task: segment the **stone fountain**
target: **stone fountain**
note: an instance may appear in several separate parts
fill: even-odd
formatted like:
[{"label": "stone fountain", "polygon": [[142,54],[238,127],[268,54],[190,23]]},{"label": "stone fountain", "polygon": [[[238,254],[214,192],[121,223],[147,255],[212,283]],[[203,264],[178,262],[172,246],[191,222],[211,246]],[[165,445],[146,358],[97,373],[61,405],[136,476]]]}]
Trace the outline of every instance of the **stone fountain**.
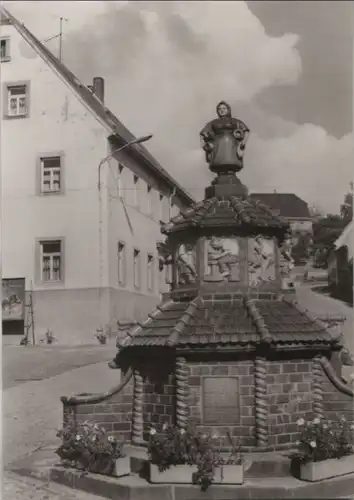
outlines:
[{"label": "stone fountain", "polygon": [[161,229],[166,238],[161,248],[168,274],[171,278],[171,289],[144,323],[133,326],[117,341],[118,352],[110,366],[121,369],[122,379],[120,385],[104,394],[63,398],[65,420],[70,416],[78,421],[89,418],[122,436],[132,445],[144,448],[151,423],[159,430],[166,421],[183,429],[192,421],[200,430],[219,434],[226,452],[228,448],[227,432],[236,438],[245,452],[263,454],[292,448],[298,437],[296,421],[300,418],[326,417],[333,418],[340,413],[353,421],[353,390],[340,377],[340,364],[334,362],[342,348],[340,341],[324,325],[297,304],[295,288],[289,287],[291,263],[288,247],[289,228],[287,223],[265,206],[250,198],[238,175],[242,169],[249,129],[242,121],[232,116],[230,106],[222,101],[217,107],[217,117],[204,127],[200,135],[208,166],[216,177],[206,189],[204,199],[172,219]]}]

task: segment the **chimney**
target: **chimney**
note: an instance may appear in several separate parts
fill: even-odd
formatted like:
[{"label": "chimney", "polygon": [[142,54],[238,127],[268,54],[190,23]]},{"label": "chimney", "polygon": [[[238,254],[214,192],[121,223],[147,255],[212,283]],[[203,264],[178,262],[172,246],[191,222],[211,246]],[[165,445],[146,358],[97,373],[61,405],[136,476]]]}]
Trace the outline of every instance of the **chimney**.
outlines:
[{"label": "chimney", "polygon": [[93,80],[93,91],[97,98],[103,103],[104,103],[104,79],[101,77],[94,77]]}]

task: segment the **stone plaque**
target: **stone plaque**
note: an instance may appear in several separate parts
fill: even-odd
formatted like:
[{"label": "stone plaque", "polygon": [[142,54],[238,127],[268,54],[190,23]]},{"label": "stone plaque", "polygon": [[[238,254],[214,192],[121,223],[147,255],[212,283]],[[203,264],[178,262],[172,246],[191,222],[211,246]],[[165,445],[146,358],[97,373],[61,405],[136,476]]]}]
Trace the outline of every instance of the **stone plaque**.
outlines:
[{"label": "stone plaque", "polygon": [[203,382],[203,423],[206,425],[234,425],[239,423],[240,414],[239,397],[239,382],[237,377],[217,377],[204,377]]}]

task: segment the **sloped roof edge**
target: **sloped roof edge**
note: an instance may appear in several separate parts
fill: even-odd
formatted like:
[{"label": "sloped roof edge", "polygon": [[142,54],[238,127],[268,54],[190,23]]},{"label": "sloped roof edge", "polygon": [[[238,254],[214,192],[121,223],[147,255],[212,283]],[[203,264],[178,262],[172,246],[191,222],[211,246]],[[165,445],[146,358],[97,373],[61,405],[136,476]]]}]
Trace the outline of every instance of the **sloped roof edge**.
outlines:
[{"label": "sloped roof edge", "polygon": [[354,220],[352,220],[344,229],[339,238],[335,241],[334,245],[337,250],[343,246],[347,246],[348,250],[348,254],[350,258],[353,258],[354,252]]},{"label": "sloped roof edge", "polygon": [[[111,136],[115,136],[122,140],[124,143],[132,141],[136,138],[123,124],[92,92],[87,86],[80,82],[80,80],[39,40],[35,36],[24,24],[19,22],[6,8],[0,5],[0,15],[6,18],[37,53],[42,59],[67,85],[80,101],[90,112],[104,127]],[[145,162],[150,170],[163,179],[175,192],[179,196],[189,204],[195,203],[195,199],[165,170],[148,150],[141,143],[130,146]]]}]

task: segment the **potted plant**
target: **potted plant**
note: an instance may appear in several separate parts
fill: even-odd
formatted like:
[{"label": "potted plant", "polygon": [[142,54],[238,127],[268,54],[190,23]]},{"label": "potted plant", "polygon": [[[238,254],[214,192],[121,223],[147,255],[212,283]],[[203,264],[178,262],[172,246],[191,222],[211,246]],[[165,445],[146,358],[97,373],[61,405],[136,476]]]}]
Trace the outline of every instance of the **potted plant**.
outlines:
[{"label": "potted plant", "polygon": [[300,437],[297,443],[297,451],[291,455],[292,462],[299,465],[299,473],[300,479],[308,481],[317,481],[347,474],[354,473],[354,425],[348,423],[343,416],[338,422],[327,421],[322,419],[316,418],[312,421],[307,422],[302,418],[298,420],[297,424],[300,431]]},{"label": "potted plant", "polygon": [[44,338],[40,340],[41,343],[45,342],[45,343],[50,345],[54,343],[56,340],[56,338],[51,330],[48,328],[45,333]]},{"label": "potted plant", "polygon": [[114,436],[108,435],[105,429],[91,422],[84,422],[76,426],[71,420],[57,433],[57,437],[61,438],[62,443],[55,452],[60,458],[63,465],[69,467],[86,472],[90,472],[119,477],[130,474],[130,458],[124,455],[122,451],[123,443],[117,440]]},{"label": "potted plant", "polygon": [[232,446],[232,452],[226,457],[221,454],[220,448],[217,444],[218,437],[200,433],[196,431],[195,427],[189,426],[186,430],[164,424],[161,433],[157,433],[155,428],[151,426],[148,447],[148,452],[150,463],[150,482],[155,483],[171,483],[182,484],[191,483],[200,485],[203,492],[212,484],[243,484],[243,459],[234,446],[230,434],[228,437]]},{"label": "potted plant", "polygon": [[107,331],[102,328],[98,328],[96,331],[95,336],[98,340],[101,345],[103,345],[107,343]]}]

